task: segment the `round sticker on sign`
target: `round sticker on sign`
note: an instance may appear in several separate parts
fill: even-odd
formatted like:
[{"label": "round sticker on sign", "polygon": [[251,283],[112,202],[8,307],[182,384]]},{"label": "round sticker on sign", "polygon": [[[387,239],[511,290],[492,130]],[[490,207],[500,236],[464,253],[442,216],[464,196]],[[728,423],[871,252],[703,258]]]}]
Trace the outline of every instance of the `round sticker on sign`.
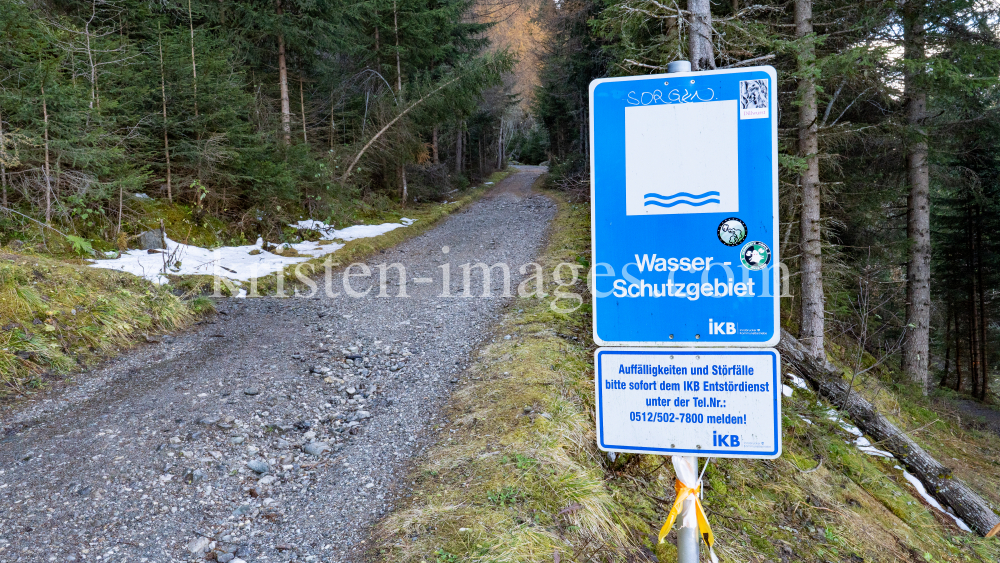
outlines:
[{"label": "round sticker on sign", "polygon": [[740,257],[743,266],[750,270],[755,271],[764,269],[771,262],[771,252],[769,248],[765,243],[758,241],[751,241],[742,248]]},{"label": "round sticker on sign", "polygon": [[717,231],[717,235],[720,241],[727,246],[735,246],[741,243],[746,239],[748,232],[746,225],[741,219],[734,217],[730,217],[722,221],[719,225]]}]

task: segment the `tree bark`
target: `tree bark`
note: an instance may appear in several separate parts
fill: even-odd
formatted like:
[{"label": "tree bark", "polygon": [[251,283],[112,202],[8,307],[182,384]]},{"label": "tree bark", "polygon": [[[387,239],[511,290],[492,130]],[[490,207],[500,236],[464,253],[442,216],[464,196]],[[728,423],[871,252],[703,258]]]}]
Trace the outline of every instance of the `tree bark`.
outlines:
[{"label": "tree bark", "polygon": [[943,388],[947,385],[949,373],[951,353],[951,328],[952,312],[950,304],[946,308],[945,318],[946,322],[945,343],[945,357],[943,374],[939,386]]},{"label": "tree bark", "polygon": [[985,267],[983,263],[983,250],[982,229],[981,206],[977,204],[975,225],[976,233],[976,244],[973,250],[977,265],[976,269],[978,293],[979,339],[980,345],[979,349],[982,380],[979,391],[978,399],[985,400],[988,394],[989,380],[989,367],[987,349],[988,340],[987,339],[986,328],[988,321],[986,314],[985,301],[986,293],[984,288],[983,271]]},{"label": "tree bark", "polygon": [[432,130],[432,160],[433,164],[439,164],[438,141],[438,126],[439,125],[435,124]]},{"label": "tree bark", "polygon": [[885,417],[870,403],[851,389],[842,372],[823,360],[815,360],[804,346],[784,330],[778,348],[785,366],[797,372],[809,382],[813,388],[852,419],[863,432],[879,443],[880,447],[890,452],[918,478],[935,498],[947,505],[974,530],[982,536],[990,537],[1000,531],[1000,518],[990,509],[989,504],[952,474],[952,470],[944,466],[930,455]]},{"label": "tree bark", "polygon": [[165,76],[162,47],[162,40],[158,27],[158,41],[161,83],[162,112],[163,120],[163,130],[164,146],[166,166],[166,184],[168,200],[172,202],[172,189],[171,168],[167,121],[167,103],[165,93]]},{"label": "tree bark", "polygon": [[[279,79],[281,103],[282,135],[283,134],[284,145],[290,145],[290,132],[291,128],[290,121],[290,106],[288,86],[285,45],[283,34],[279,32],[278,37],[278,53]],[[280,0],[277,0],[277,14],[280,20],[283,11]]]},{"label": "tree bark", "polygon": [[398,23],[397,2],[394,0],[393,8],[394,24],[394,30],[396,47],[395,52],[397,72],[397,92],[401,92],[401,67],[399,45]]},{"label": "tree bark", "polygon": [[44,77],[41,86],[41,90],[43,110],[44,136],[44,171],[46,187],[45,196],[45,219],[46,225],[51,225],[51,211],[52,193],[50,163],[49,136],[47,104],[44,87]]},{"label": "tree bark", "polygon": [[907,333],[903,347],[903,371],[927,393],[929,354],[930,292],[930,261],[931,257],[928,147],[924,122],[926,115],[926,95],[922,83],[923,66],[925,57],[925,41],[923,17],[913,2],[906,2],[903,13],[904,37],[904,59],[908,62],[904,78],[904,96],[907,101],[907,119],[910,137],[907,158],[910,189],[908,201],[907,235],[910,243],[907,277],[907,302],[906,311]]},{"label": "tree bark", "polygon": [[688,0],[687,5],[690,13],[689,30],[689,57],[693,71],[707,70],[716,68],[714,57],[714,48],[712,42],[712,21],[710,0]]},{"label": "tree bark", "polygon": [[461,174],[463,170],[463,149],[462,144],[463,138],[462,121],[458,121],[458,128],[456,140],[455,155],[456,160],[455,165],[455,171],[457,174]]},{"label": "tree bark", "polygon": [[405,169],[405,163],[401,167],[402,193],[402,204],[405,206],[408,196],[408,190],[406,174]]},{"label": "tree bark", "polygon": [[0,185],[2,185],[2,200],[0,200],[0,204],[4,207],[8,207],[7,180],[5,166],[6,166],[3,157],[6,153],[6,146],[4,138],[2,112],[0,112]]},{"label": "tree bark", "polygon": [[306,120],[306,116],[304,106],[304,93],[303,78],[301,75],[299,78],[300,94],[300,110],[302,123],[303,141],[304,143],[308,143],[307,136]]},{"label": "tree bark", "polygon": [[796,37],[801,41],[798,62],[799,79],[798,88],[800,106],[798,123],[799,155],[806,159],[806,169],[800,176],[802,205],[800,218],[801,238],[801,283],[802,289],[800,338],[814,358],[824,358],[824,297],[823,288],[820,221],[821,213],[821,196],[819,176],[817,104],[815,76],[815,49],[812,20],[812,0],[795,0]]},{"label": "tree bark", "polygon": [[194,116],[198,118],[197,76],[196,67],[195,45],[194,40],[193,20],[191,0],[188,0],[189,23],[191,55],[192,61],[193,87],[194,111]]},{"label": "tree bark", "polygon": [[[96,0],[92,1],[92,15],[85,25],[84,33],[86,38],[86,48],[88,57],[88,61],[90,65],[90,77],[91,87],[89,107],[92,111],[95,107],[99,108],[99,102],[97,86],[97,67],[94,60],[91,43],[91,39],[90,26],[96,17]],[[88,124],[89,122],[89,113],[88,115]]]},{"label": "tree bark", "polygon": [[961,335],[959,323],[959,317],[956,309],[954,316],[955,322],[955,334],[956,356],[955,362],[956,368],[956,382],[954,388],[955,390],[960,392],[962,390],[963,380],[962,371],[961,348]]}]

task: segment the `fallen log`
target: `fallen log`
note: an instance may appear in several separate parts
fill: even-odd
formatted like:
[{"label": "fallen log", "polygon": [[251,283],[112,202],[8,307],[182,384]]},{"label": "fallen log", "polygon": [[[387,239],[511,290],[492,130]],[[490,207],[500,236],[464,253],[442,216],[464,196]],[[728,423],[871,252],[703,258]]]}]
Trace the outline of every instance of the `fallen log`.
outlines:
[{"label": "fallen log", "polygon": [[944,504],[948,506],[974,530],[982,536],[993,537],[1000,531],[1000,518],[995,514],[986,501],[953,475],[951,470],[937,461],[884,416],[878,413],[876,407],[855,391],[851,391],[842,371],[824,361],[815,360],[807,354],[804,345],[784,330],[778,348],[782,356],[782,365],[790,368],[806,380],[818,393],[848,415],[861,431],[875,439],[882,448],[890,452],[914,475],[923,483],[928,492]]}]

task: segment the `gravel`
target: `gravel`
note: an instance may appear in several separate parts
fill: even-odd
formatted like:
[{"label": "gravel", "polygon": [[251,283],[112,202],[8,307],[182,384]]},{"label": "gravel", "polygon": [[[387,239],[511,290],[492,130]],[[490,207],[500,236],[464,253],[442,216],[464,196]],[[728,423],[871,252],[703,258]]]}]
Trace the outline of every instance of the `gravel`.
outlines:
[{"label": "gravel", "polygon": [[[355,292],[374,286],[364,298],[345,298],[340,271],[334,271],[333,288],[341,297],[220,300],[220,314],[194,330],[144,346],[79,377],[78,381],[0,409],[0,563],[50,561],[221,561],[254,563],[282,561],[361,562],[373,524],[408,493],[407,470],[434,440],[444,420],[440,410],[478,346],[488,338],[508,299],[480,296],[479,273],[473,269],[474,298],[462,297],[462,263],[510,264],[513,292],[521,279],[517,267],[534,259],[556,207],[548,199],[529,191],[541,168],[524,168],[502,183],[488,196],[424,234],[367,260],[373,276],[350,279]],[[405,264],[409,298],[379,297],[377,264]],[[442,264],[450,262],[450,297],[442,297]],[[393,296],[400,289],[395,268],[388,268],[388,292]],[[503,290],[497,269],[492,289]],[[433,278],[433,283],[414,282],[419,277]]]}]

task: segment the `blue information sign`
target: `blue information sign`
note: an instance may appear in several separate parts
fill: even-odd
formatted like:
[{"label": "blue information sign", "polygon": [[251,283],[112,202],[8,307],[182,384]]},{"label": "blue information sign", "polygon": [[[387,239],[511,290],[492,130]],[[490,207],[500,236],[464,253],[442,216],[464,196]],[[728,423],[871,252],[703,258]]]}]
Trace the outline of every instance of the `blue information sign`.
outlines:
[{"label": "blue information sign", "polygon": [[779,341],[777,125],[776,75],[772,66],[740,69],[616,78],[595,80],[590,87],[591,186],[594,281],[594,338],[599,345],[726,346],[772,346]]}]

